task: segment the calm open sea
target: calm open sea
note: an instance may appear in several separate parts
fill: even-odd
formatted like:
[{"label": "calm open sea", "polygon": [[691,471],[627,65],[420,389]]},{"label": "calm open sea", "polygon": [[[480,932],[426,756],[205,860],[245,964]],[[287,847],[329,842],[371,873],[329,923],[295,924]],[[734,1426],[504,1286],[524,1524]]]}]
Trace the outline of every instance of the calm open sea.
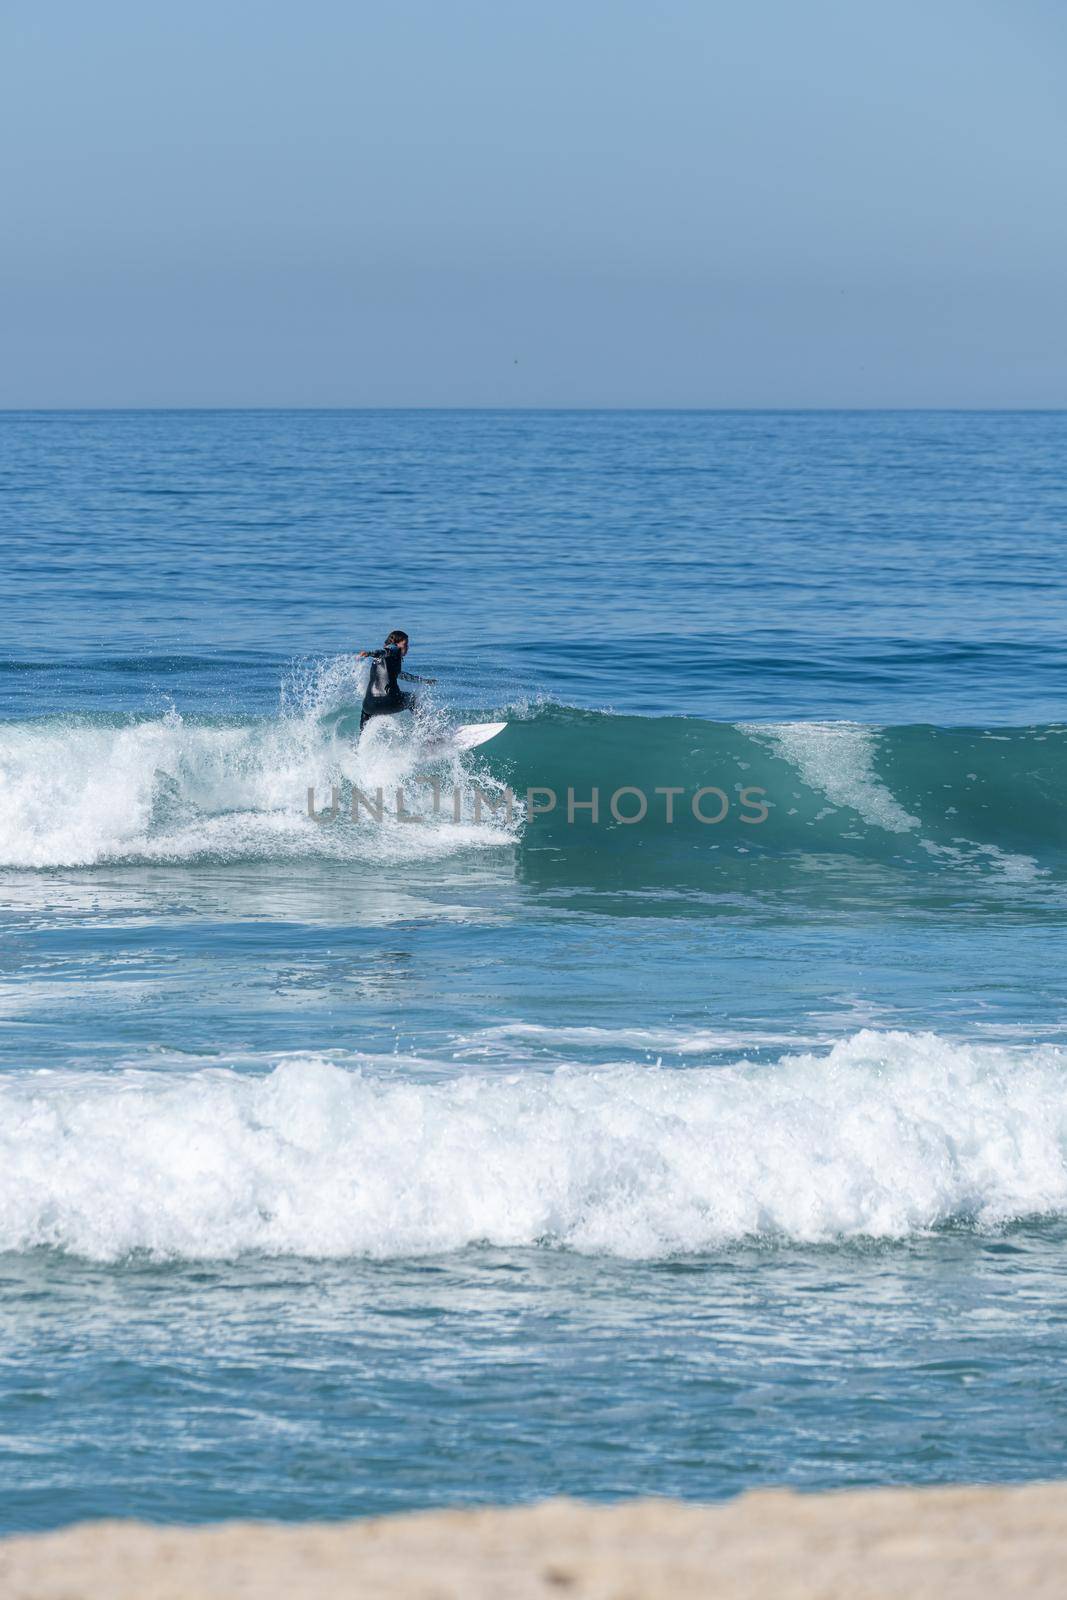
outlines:
[{"label": "calm open sea", "polygon": [[[1067,727],[1065,414],[178,412],[0,415],[0,1528],[30,1530],[93,1516],[308,1518],[569,1494],[719,1497],[750,1487],[1023,1479],[1067,1474]],[[437,677],[421,708],[354,741],[366,669],[353,654],[408,629],[412,671]],[[506,718],[506,732],[462,758],[427,748],[454,723]],[[382,820],[347,813],[353,788],[384,794]],[[333,822],[307,816],[307,787],[341,802]]]}]

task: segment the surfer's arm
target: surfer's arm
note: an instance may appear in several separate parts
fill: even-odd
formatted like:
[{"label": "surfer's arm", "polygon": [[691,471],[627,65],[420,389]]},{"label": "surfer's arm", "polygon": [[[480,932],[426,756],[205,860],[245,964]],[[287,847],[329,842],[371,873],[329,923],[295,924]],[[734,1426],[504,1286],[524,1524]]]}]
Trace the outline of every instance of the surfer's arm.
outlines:
[{"label": "surfer's arm", "polygon": [[428,684],[436,684],[437,680],[431,677],[425,677],[405,671],[401,671],[398,676],[407,680]]}]

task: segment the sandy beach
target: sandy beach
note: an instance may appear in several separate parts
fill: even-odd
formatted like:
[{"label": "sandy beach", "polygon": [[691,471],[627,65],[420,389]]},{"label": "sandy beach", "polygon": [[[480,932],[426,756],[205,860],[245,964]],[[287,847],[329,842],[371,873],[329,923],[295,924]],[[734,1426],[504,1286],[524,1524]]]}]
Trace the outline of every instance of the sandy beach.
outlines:
[{"label": "sandy beach", "polygon": [[9,1600],[242,1600],[245,1596],[335,1600],[351,1596],[404,1600],[523,1600],[527,1597],[569,1594],[597,1600],[642,1600],[710,1596],[720,1600],[983,1600],[983,1596],[1050,1597],[1062,1595],[1067,1556],[1067,1483],[1017,1487],[863,1491],[820,1496],[762,1490],[713,1508],[651,1500],[598,1508],[561,1500],[521,1509],[436,1512],[332,1525],[282,1526],[239,1523],[196,1529],[159,1528],[115,1521],[76,1526],[53,1534],[11,1538],[0,1543],[0,1593]]}]

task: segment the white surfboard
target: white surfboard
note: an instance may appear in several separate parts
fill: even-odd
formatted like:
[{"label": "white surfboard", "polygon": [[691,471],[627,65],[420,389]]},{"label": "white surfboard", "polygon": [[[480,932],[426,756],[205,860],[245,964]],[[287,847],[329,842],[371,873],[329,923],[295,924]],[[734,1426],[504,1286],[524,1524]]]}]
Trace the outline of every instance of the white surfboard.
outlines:
[{"label": "white surfboard", "polygon": [[435,758],[442,755],[470,750],[498,735],[507,726],[506,722],[462,725],[443,737],[431,741],[425,748],[425,755]]}]

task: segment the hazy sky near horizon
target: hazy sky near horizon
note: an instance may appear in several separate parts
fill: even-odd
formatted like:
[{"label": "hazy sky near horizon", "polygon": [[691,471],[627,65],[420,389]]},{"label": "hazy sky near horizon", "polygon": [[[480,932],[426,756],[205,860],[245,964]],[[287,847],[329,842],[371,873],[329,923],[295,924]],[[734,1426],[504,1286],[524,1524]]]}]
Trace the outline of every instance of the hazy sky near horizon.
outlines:
[{"label": "hazy sky near horizon", "polygon": [[188,0],[166,7],[139,0],[7,0],[0,23],[0,201],[0,407],[223,405],[1067,406],[1067,95],[1067,10],[1055,0],[819,0],[307,0]]}]

